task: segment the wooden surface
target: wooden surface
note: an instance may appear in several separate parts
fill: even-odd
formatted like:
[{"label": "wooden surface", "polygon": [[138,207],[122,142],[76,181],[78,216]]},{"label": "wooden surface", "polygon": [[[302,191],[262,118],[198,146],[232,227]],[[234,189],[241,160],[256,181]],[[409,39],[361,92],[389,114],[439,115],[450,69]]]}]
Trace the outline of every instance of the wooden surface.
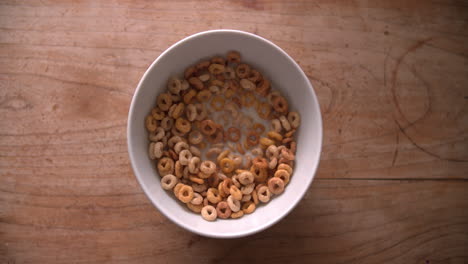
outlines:
[{"label": "wooden surface", "polygon": [[[0,6],[0,263],[209,263],[251,261],[263,263],[468,263],[468,3],[464,1],[254,1],[126,1],[17,1],[3,0]],[[305,198],[291,214],[267,231],[243,239],[217,240],[193,235],[172,224],[152,206],[137,183],[131,170],[126,148],[126,121],[129,104],[138,81],[151,62],[167,47],[186,36],[200,31],[218,28],[229,28],[249,31],[274,41],[296,59],[310,79],[320,100],[324,123],[324,144],[322,158],[317,177]]]}]

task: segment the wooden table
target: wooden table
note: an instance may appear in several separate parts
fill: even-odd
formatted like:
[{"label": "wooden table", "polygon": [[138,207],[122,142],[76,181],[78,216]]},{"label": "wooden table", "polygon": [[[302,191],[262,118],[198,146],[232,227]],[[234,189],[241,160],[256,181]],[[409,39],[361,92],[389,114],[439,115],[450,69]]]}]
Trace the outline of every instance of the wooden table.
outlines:
[{"label": "wooden table", "polygon": [[[25,1],[3,0],[0,6],[0,263],[207,263],[251,261],[262,263],[468,263],[468,4],[464,1],[291,1],[255,0],[233,1],[86,1]],[[201,237],[182,230],[159,213],[144,195],[132,172],[127,154],[126,135],[127,111],[138,81],[152,61],[171,44],[193,33],[218,27],[249,31],[274,41],[296,59],[310,79],[320,100],[324,123],[324,145],[319,171],[307,195],[294,211],[279,223],[264,232],[242,239],[220,240]]]}]

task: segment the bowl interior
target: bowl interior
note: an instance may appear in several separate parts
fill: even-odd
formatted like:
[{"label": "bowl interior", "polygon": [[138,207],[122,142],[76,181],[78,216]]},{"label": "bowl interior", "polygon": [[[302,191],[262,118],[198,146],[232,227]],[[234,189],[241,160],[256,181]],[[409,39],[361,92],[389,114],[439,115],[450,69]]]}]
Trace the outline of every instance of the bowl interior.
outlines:
[{"label": "bowl interior", "polygon": [[[134,172],[146,194],[157,208],[166,216],[177,224],[193,232],[210,237],[238,237],[254,233],[264,229],[278,221],[293,208],[306,192],[314,176],[318,163],[321,149],[322,137],[322,126],[319,106],[311,85],[305,75],[299,67],[286,53],[270,42],[258,36],[240,31],[220,30],[199,33],[189,37],[175,44],[161,55],[150,67],[141,80],[131,104],[128,123],[128,140],[129,154]],[[166,88],[166,82],[171,75],[180,75],[187,66],[214,55],[224,55],[231,50],[236,50],[240,52],[243,60],[257,69],[271,81],[273,88],[280,90],[289,100],[290,108],[299,112],[302,120],[298,136],[295,171],[284,193],[271,200],[268,204],[259,206],[254,213],[235,220],[220,220],[213,222],[208,222],[202,219],[200,215],[193,213],[180,204],[175,198],[160,187],[160,179],[154,166],[147,153],[148,145],[147,133],[144,124],[144,118],[151,110],[155,103],[156,96]]]}]

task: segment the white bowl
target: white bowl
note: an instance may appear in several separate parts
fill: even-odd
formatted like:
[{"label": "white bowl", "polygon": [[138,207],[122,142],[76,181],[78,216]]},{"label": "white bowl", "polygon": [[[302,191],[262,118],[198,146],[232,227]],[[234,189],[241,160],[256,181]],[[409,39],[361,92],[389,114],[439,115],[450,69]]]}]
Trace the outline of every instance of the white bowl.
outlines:
[{"label": "white bowl", "polygon": [[[214,30],[195,34],[184,39],[171,46],[158,57],[144,74],[137,88],[132,100],[128,117],[127,138],[129,154],[134,173],[147,196],[161,213],[178,225],[190,231],[204,236],[220,238],[232,238],[246,236],[263,230],[273,225],[285,216],[294,208],[304,195],[313,179],[318,166],[322,142],[322,123],[319,105],[312,86],[304,73],[292,58],[276,45],[269,41],[256,35],[245,32],[233,30]],[[213,222],[204,221],[201,216],[190,211],[176,200],[171,193],[163,190],[160,185],[160,179],[153,163],[149,158],[147,152],[149,142],[144,120],[155,104],[156,96],[165,89],[168,78],[173,75],[182,73],[186,67],[197,62],[202,59],[215,55],[224,55],[231,50],[236,50],[240,52],[243,60],[256,68],[271,81],[273,88],[281,91],[288,99],[291,108],[299,112],[302,120],[298,135],[295,169],[290,182],[282,194],[273,198],[269,203],[257,207],[256,211],[239,219],[219,219]]]}]

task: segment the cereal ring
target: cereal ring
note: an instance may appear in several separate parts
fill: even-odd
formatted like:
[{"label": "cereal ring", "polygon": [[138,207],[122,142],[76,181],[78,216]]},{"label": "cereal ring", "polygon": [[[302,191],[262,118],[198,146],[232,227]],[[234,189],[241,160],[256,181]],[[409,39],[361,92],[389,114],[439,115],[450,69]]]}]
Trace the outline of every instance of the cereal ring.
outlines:
[{"label": "cereal ring", "polygon": [[220,178],[217,173],[214,173],[210,175],[210,176],[207,180],[208,185],[213,187],[217,187],[219,183],[220,179]]},{"label": "cereal ring", "polygon": [[272,194],[276,194],[276,195],[280,194],[284,191],[285,183],[281,179],[277,177],[273,177],[268,180],[268,188]]},{"label": "cereal ring", "polygon": [[248,75],[247,79],[254,83],[256,83],[262,80],[263,78],[261,74],[257,70],[253,69],[252,68]]},{"label": "cereal ring", "polygon": [[181,81],[181,87],[182,91],[183,91],[187,90],[190,86],[187,80],[185,79]]},{"label": "cereal ring", "polygon": [[241,208],[242,208],[242,210],[245,214],[249,214],[254,212],[256,208],[256,207],[255,203],[251,202],[247,202],[243,204]]},{"label": "cereal ring", "polygon": [[209,188],[207,191],[207,198],[210,203],[215,204],[216,204],[221,201],[221,197],[219,193],[218,189],[214,188]]},{"label": "cereal ring", "polygon": [[279,119],[283,128],[287,131],[290,131],[291,130],[291,126],[289,122],[285,116],[280,116]]},{"label": "cereal ring", "polygon": [[167,116],[161,120],[161,124],[159,125],[166,131],[170,131],[174,124],[174,119],[171,118]]},{"label": "cereal ring", "polygon": [[193,198],[194,193],[192,187],[187,185],[185,185],[181,187],[178,193],[178,196],[177,196],[180,201],[184,203],[189,203]]},{"label": "cereal ring", "polygon": [[289,112],[288,115],[288,120],[292,127],[294,128],[298,128],[300,124],[300,117],[299,113],[295,112]]},{"label": "cereal ring", "polygon": [[230,207],[229,207],[227,202],[223,201],[218,203],[216,208],[218,217],[224,219],[226,219],[230,217],[232,211],[231,211]]},{"label": "cereal ring", "polygon": [[228,63],[237,63],[237,64],[241,62],[241,57],[239,52],[235,51],[231,51],[227,53],[227,59]]},{"label": "cereal ring", "polygon": [[162,120],[165,116],[165,112],[163,111],[158,108],[154,108],[153,110],[152,108],[151,115],[152,115],[154,119],[158,120]]},{"label": "cereal ring", "polygon": [[291,174],[286,170],[284,169],[279,169],[279,167],[278,166],[278,170],[275,172],[274,177],[281,179],[283,181],[284,185],[287,185],[289,183]]},{"label": "cereal ring", "polygon": [[285,133],[284,137],[293,137],[293,136],[296,131],[296,129],[291,129],[289,132]]},{"label": "cereal ring", "polygon": [[232,219],[236,219],[241,217],[245,214],[244,213],[242,210],[237,211],[239,212],[235,212],[231,213],[231,217]]},{"label": "cereal ring", "polygon": [[222,151],[220,148],[210,148],[206,153],[206,157],[211,159],[218,156]]},{"label": "cereal ring", "polygon": [[159,108],[163,111],[168,111],[172,104],[172,99],[170,95],[167,93],[161,93],[157,98],[157,104]]},{"label": "cereal ring", "polygon": [[232,127],[230,127],[227,131],[227,139],[233,142],[238,142],[241,137],[241,132],[238,128]]},{"label": "cereal ring", "polygon": [[250,71],[250,66],[246,64],[239,64],[236,68],[235,70],[238,77],[238,78],[242,79],[247,77],[249,75]]},{"label": "cereal ring", "polygon": [[252,198],[253,197],[249,194],[245,195],[243,195],[241,201],[242,202],[247,202],[251,200]]},{"label": "cereal ring", "polygon": [[269,119],[271,111],[271,108],[269,104],[268,103],[258,102],[256,109],[257,113],[259,116],[261,118],[266,120]]},{"label": "cereal ring", "polygon": [[193,176],[194,175],[190,176],[189,175],[189,180],[197,184],[204,184],[204,180],[199,177]]},{"label": "cereal ring", "polygon": [[227,202],[229,207],[232,211],[232,212],[236,212],[240,210],[241,206],[240,201],[235,199],[234,199],[232,195],[231,195],[227,198]]},{"label": "cereal ring", "polygon": [[145,123],[146,127],[149,132],[154,132],[157,128],[157,121],[152,115],[148,115],[146,118]]},{"label": "cereal ring", "polygon": [[188,80],[189,84],[193,86],[194,88],[198,90],[202,90],[204,87],[204,85],[202,81],[198,78],[194,77],[190,77]]},{"label": "cereal ring", "polygon": [[185,166],[183,169],[182,177],[185,179],[188,179],[190,175],[189,168],[188,166]]},{"label": "cereal ring", "polygon": [[225,194],[229,194],[230,192],[230,188],[233,184],[232,180],[231,178],[227,178],[223,180],[222,185],[222,190]]},{"label": "cereal ring", "polygon": [[180,190],[180,189],[185,185],[181,183],[177,183],[173,189],[174,194],[177,198],[178,196],[178,194]]},{"label": "cereal ring", "polygon": [[269,81],[265,79],[263,79],[259,81],[257,87],[256,86],[256,91],[259,95],[263,96],[267,96],[268,92],[269,93],[271,86]]},{"label": "cereal ring", "polygon": [[212,64],[218,64],[225,65],[226,62],[224,58],[220,56],[214,56],[214,57],[210,59],[212,60],[210,60]]},{"label": "cereal ring", "polygon": [[246,161],[244,168],[250,168],[252,163],[251,164],[252,160],[252,157],[249,155],[245,155]]},{"label": "cereal ring", "polygon": [[242,106],[246,107],[250,107],[254,105],[256,101],[256,99],[255,95],[251,92],[250,91],[241,95],[241,102]]},{"label": "cereal ring", "polygon": [[226,173],[231,173],[234,169],[234,163],[231,159],[227,158],[225,158],[220,161],[220,166],[223,172]]},{"label": "cereal ring", "polygon": [[167,143],[168,143],[169,148],[173,148],[175,145],[177,143],[186,140],[179,136],[174,136],[170,138]]},{"label": "cereal ring", "polygon": [[191,103],[193,99],[196,95],[197,93],[194,89],[190,89],[183,97],[183,100],[186,105],[187,103],[187,105]]},{"label": "cereal ring", "polygon": [[295,153],[296,152],[297,144],[295,141],[292,141],[290,144],[290,149],[292,153]]},{"label": "cereal ring", "polygon": [[182,84],[181,80],[178,79],[174,77],[171,77],[168,82],[167,85],[167,89],[173,94],[179,94],[182,89]]},{"label": "cereal ring", "polygon": [[283,148],[281,151],[280,156],[281,157],[291,161],[295,159],[295,155],[294,154],[291,150],[287,148]]},{"label": "cereal ring", "polygon": [[200,171],[205,174],[209,175],[213,174],[216,170],[216,164],[214,162],[210,161],[203,161],[200,165]]},{"label": "cereal ring", "polygon": [[279,156],[279,152],[278,148],[274,145],[270,145],[266,150],[265,154],[267,158],[271,160],[273,158],[277,158]]},{"label": "cereal ring", "polygon": [[220,163],[220,161],[224,158],[228,157],[229,153],[230,155],[230,150],[225,150],[223,151],[219,154],[217,158],[217,162]]},{"label": "cereal ring", "polygon": [[257,167],[252,165],[251,168],[250,172],[253,174],[255,182],[259,183],[263,182],[267,179],[268,175],[268,173],[266,169],[261,169]]},{"label": "cereal ring", "polygon": [[223,141],[224,137],[224,135],[223,130],[217,129],[215,133],[207,137],[208,141],[213,144],[218,143]]},{"label": "cereal ring", "polygon": [[210,81],[210,86],[212,86],[223,87],[225,83],[222,81],[215,79],[214,79]]},{"label": "cereal ring", "polygon": [[[188,139],[191,144],[196,144],[194,145],[201,143],[203,139],[203,135],[197,130],[192,130],[194,131],[191,131],[188,137]],[[197,155],[195,156],[199,156],[201,155]]]},{"label": "cereal ring", "polygon": [[163,177],[162,177],[161,181],[161,185],[164,190],[170,190],[175,187],[175,186],[178,182],[178,181],[177,177],[171,174],[168,174]]},{"label": "cereal ring", "polygon": [[198,75],[199,80],[203,82],[205,82],[209,80],[210,80],[211,77],[210,74],[203,74],[199,76]]},{"label": "cereal ring", "polygon": [[225,101],[223,97],[219,96],[214,96],[210,103],[211,107],[217,111],[221,111],[223,108],[225,104]]},{"label": "cereal ring", "polygon": [[252,160],[253,166],[254,166],[260,169],[266,169],[268,166],[268,161],[267,163],[266,159],[260,157],[256,157]]},{"label": "cereal ring", "polygon": [[240,100],[239,97],[232,97],[231,100],[237,107],[241,108],[242,106],[241,98]]},{"label": "cereal ring", "polygon": [[164,176],[168,174],[173,174],[174,170],[174,160],[171,159],[167,157],[162,157],[158,162],[157,166],[160,176]]},{"label": "cereal ring", "polygon": [[244,171],[238,175],[239,181],[241,184],[245,185],[249,185],[254,182],[254,177],[252,173],[248,171]]},{"label": "cereal ring", "polygon": [[264,203],[270,202],[269,201],[271,197],[271,193],[268,187],[267,186],[263,186],[258,189],[257,193],[259,201],[260,201]]},{"label": "cereal ring", "polygon": [[186,204],[188,208],[192,211],[196,213],[201,213],[201,211],[204,206],[203,204],[199,204],[197,205],[191,203],[191,202]]},{"label": "cereal ring", "polygon": [[184,113],[185,107],[184,103],[180,103],[176,105],[173,105],[170,109],[169,113],[172,118],[176,119],[178,118]]},{"label": "cereal ring", "polygon": [[174,147],[174,151],[178,154],[183,150],[187,150],[189,149],[189,145],[185,142],[183,141],[179,141],[181,142],[176,143]]},{"label": "cereal ring", "polygon": [[265,130],[265,126],[263,124],[259,123],[255,123],[252,127],[252,130],[259,135],[261,135]]},{"label": "cereal ring", "polygon": [[277,132],[275,131],[269,131],[267,134],[268,138],[281,142],[283,140],[283,136]]},{"label": "cereal ring", "polygon": [[211,86],[207,89],[212,93],[218,95],[219,95],[221,91],[219,87],[217,86],[211,85],[213,86]]},{"label": "cereal ring", "polygon": [[224,77],[229,80],[234,79],[236,78],[236,74],[233,68],[231,67],[225,67]]},{"label": "cereal ring", "polygon": [[257,134],[253,131],[251,131],[247,134],[246,139],[246,144],[250,146],[254,146],[258,144],[259,143],[259,139]]},{"label": "cereal ring", "polygon": [[182,133],[188,133],[191,129],[191,123],[189,121],[182,117],[180,117],[176,119],[175,125],[176,129]]},{"label": "cereal ring", "polygon": [[189,172],[193,174],[197,174],[199,172],[200,158],[196,157],[192,157],[189,162],[188,167]]},{"label": "cereal ring", "polygon": [[[241,190],[242,194],[246,195],[250,195],[254,189],[255,185],[256,184],[252,182],[252,183],[246,185],[241,187]],[[252,178],[253,180],[253,177]]]},{"label": "cereal ring", "polygon": [[201,71],[205,70],[210,66],[211,62],[209,60],[205,60],[200,62],[195,66],[197,70],[197,71]]},{"label": "cereal ring", "polygon": [[211,120],[207,119],[208,120],[203,120],[200,124],[200,129],[202,133],[209,136],[215,134],[217,129],[217,126],[215,122]]},{"label": "cereal ring", "polygon": [[184,168],[182,164],[181,165],[180,160],[179,160],[175,162],[174,174],[178,179],[182,178],[183,174],[183,170]]},{"label": "cereal ring", "polygon": [[231,117],[231,119],[234,119],[238,117],[239,113],[237,105],[231,102],[230,102],[226,104],[224,108],[225,113]]},{"label": "cereal ring", "polygon": [[185,71],[184,74],[184,78],[187,79],[188,79],[195,74],[196,70],[197,69],[193,66],[190,66],[192,67],[188,67]]},{"label": "cereal ring", "polygon": [[207,117],[207,112],[203,104],[195,104],[195,105],[197,112],[196,120],[201,121],[201,120],[205,119],[206,115]]},{"label": "cereal ring", "polygon": [[280,120],[277,119],[273,119],[271,122],[272,130],[276,132],[280,133],[282,129],[282,126]]},{"label": "cereal ring", "polygon": [[232,182],[237,188],[241,188],[241,183],[239,182],[238,175],[235,175],[231,177]]},{"label": "cereal ring", "polygon": [[243,157],[241,155],[233,154],[232,157],[228,157],[233,160],[234,164],[235,167],[239,167],[243,162]]},{"label": "cereal ring", "polygon": [[162,142],[157,142],[154,144],[153,153],[154,157],[157,159],[161,158],[163,153],[163,150],[164,146]]},{"label": "cereal ring", "polygon": [[[192,153],[188,150],[186,149],[179,151],[179,160],[180,164],[185,166],[189,164],[189,160],[190,161],[192,157]],[[179,142],[182,143],[184,142]]]},{"label": "cereal ring", "polygon": [[258,147],[254,148],[251,151],[252,154],[256,156],[263,157],[264,154],[262,148]]},{"label": "cereal ring", "polygon": [[173,103],[177,103],[181,101],[182,98],[181,95],[177,95],[171,94],[171,98],[173,102]]},{"label": "cereal ring", "polygon": [[219,183],[217,189],[219,193],[219,195],[223,198],[224,198],[228,195],[224,192],[224,181],[223,181]]},{"label": "cereal ring", "polygon": [[245,154],[245,152],[243,148],[241,143],[237,143],[236,146],[236,150],[241,154]]},{"label": "cereal ring", "polygon": [[174,161],[177,160],[178,160],[179,156],[178,158],[177,152],[176,154],[174,150],[169,150],[168,152],[170,159],[171,157]]},{"label": "cereal ring", "polygon": [[281,114],[284,114],[288,112],[288,103],[286,99],[282,96],[277,96],[273,99],[272,100],[272,105],[275,111]]},{"label": "cereal ring", "polygon": [[251,194],[253,203],[256,205],[259,203],[257,191],[252,191],[252,192]]},{"label": "cereal ring", "polygon": [[207,205],[203,207],[201,211],[202,218],[208,221],[212,221],[216,220],[217,216],[217,211],[214,207],[210,205]]},{"label": "cereal ring", "polygon": [[195,105],[191,104],[189,104],[185,109],[187,119],[192,122],[196,119],[197,115],[197,111]]},{"label": "cereal ring", "polygon": [[278,92],[280,91],[271,91],[267,96],[267,101],[271,104],[273,104],[273,99],[274,99],[279,96],[280,96],[282,95]]},{"label": "cereal ring", "polygon": [[230,188],[229,187],[229,192],[233,198],[233,199],[237,200],[241,200],[242,198],[242,193],[239,189],[238,187],[233,184],[232,184]]},{"label": "cereal ring", "polygon": [[194,191],[200,193],[205,192],[208,188],[206,184],[204,183],[202,184],[192,183],[192,185],[191,185]]},{"label": "cereal ring", "polygon": [[265,148],[269,147],[270,145],[274,145],[275,143],[274,141],[268,138],[262,137],[261,139],[260,137],[259,143]]},{"label": "cereal ring", "polygon": [[221,74],[225,72],[225,66],[222,64],[218,64],[214,63],[209,66],[208,70],[211,74],[216,75]]},{"label": "cereal ring", "polygon": [[208,101],[211,97],[211,92],[208,90],[203,90],[199,92],[196,97],[198,101],[203,103],[204,102]]},{"label": "cereal ring", "polygon": [[240,82],[240,86],[244,89],[248,91],[254,91],[256,87],[256,85],[251,81],[247,79],[241,79]]},{"label": "cereal ring", "polygon": [[273,158],[269,161],[268,166],[269,169],[273,169],[276,168],[276,167],[278,163],[278,159],[275,157]]}]

